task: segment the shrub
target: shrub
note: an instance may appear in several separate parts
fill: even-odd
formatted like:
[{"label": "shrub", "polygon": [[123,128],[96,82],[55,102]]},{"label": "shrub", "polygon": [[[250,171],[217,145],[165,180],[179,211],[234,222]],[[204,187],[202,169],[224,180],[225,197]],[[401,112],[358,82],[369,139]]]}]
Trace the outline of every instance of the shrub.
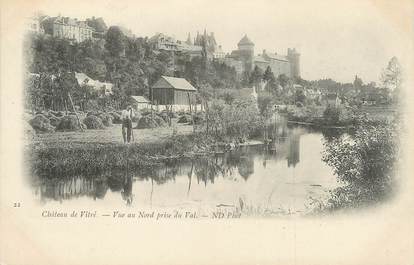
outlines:
[{"label": "shrub", "polygon": [[103,124],[101,119],[99,117],[92,115],[88,116],[82,122],[86,125],[87,129],[102,129],[104,128],[104,124]]},{"label": "shrub", "polygon": [[57,131],[76,131],[81,129],[81,127],[79,126],[83,126],[87,127],[83,124],[84,125],[79,125],[79,123],[76,116],[74,115],[70,115],[62,117],[57,127],[56,128]]},{"label": "shrub", "polygon": [[50,124],[50,120],[43,115],[41,114],[37,114],[33,119],[29,121],[29,123],[36,132],[52,132],[54,131],[54,127]]},{"label": "shrub", "polygon": [[325,120],[326,123],[330,125],[338,124],[341,112],[339,108],[330,106],[328,106],[325,110],[323,114],[323,116]]},{"label": "shrub", "polygon": [[200,124],[204,122],[205,120],[205,113],[201,112],[197,112],[193,117],[194,117],[194,123],[196,124]]},{"label": "shrub", "polygon": [[396,162],[399,155],[399,137],[398,133],[400,129],[398,124],[386,123],[372,125],[368,122],[362,122],[357,128],[351,142],[347,137],[343,136],[325,143],[325,149],[323,159],[328,165],[332,167],[339,179],[344,185],[331,191],[331,196],[326,205],[327,209],[332,210],[343,208],[352,208],[378,202],[389,197],[392,193],[396,181],[395,176]]}]

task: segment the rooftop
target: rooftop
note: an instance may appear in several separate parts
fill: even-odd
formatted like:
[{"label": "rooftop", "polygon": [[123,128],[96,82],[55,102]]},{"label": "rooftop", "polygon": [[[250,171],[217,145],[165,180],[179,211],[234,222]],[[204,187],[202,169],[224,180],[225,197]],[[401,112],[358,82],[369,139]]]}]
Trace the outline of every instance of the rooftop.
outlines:
[{"label": "rooftop", "polygon": [[254,44],[247,36],[246,34],[239,42],[238,45],[254,45]]},{"label": "rooftop", "polygon": [[131,98],[132,98],[138,103],[150,103],[150,101],[143,96],[131,96]]},{"label": "rooftop", "polygon": [[186,79],[166,76],[161,76],[161,77],[153,86],[153,88],[172,88],[181,90],[196,91],[196,87],[195,89]]}]

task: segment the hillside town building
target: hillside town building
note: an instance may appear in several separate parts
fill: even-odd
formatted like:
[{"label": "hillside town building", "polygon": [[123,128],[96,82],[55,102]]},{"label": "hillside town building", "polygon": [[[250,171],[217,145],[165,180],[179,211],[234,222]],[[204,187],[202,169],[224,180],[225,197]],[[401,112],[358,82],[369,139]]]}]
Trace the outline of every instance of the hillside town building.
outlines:
[{"label": "hillside town building", "polygon": [[75,18],[72,18],[59,16],[57,17],[47,17],[42,19],[41,23],[43,27],[45,33],[57,38],[62,38],[72,40],[78,42],[80,42],[94,38],[93,37],[93,33],[94,31],[92,27],[88,26],[87,21],[80,21]]},{"label": "hillside town building", "polygon": [[25,22],[26,22],[26,27],[28,31],[33,33],[42,34],[44,33],[44,31],[43,27],[40,22],[41,21],[41,17],[37,15],[32,17],[27,18]]},{"label": "hillside town building", "polygon": [[221,46],[217,44],[213,31],[208,35],[205,29],[203,34],[197,33],[196,37],[192,41],[190,33],[189,33],[186,41],[177,40],[175,38],[162,33],[158,33],[149,39],[149,40],[154,50],[172,51],[178,53],[185,54],[190,56],[190,58],[195,57],[200,57],[204,55],[210,60],[216,59],[218,60],[222,60],[225,58],[225,54]]},{"label": "hillside town building", "polygon": [[95,80],[83,73],[75,73],[75,77],[79,86],[85,86],[85,85],[90,87],[94,90],[100,93],[107,96],[113,94],[112,89],[113,88],[113,84],[108,82],[100,82],[99,80]]}]

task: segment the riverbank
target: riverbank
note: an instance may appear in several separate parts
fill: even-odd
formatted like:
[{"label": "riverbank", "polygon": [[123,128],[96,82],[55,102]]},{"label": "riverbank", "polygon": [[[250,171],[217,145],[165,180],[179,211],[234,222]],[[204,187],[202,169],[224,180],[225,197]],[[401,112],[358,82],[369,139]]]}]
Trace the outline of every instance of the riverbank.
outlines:
[{"label": "riverbank", "polygon": [[308,126],[321,128],[328,129],[350,129],[356,127],[353,125],[340,126],[330,125],[322,125],[317,123],[309,122],[303,122],[291,120],[288,120],[287,123],[291,124],[295,124]]},{"label": "riverbank", "polygon": [[[219,142],[212,137],[199,133],[193,133],[192,125],[178,125],[174,127],[165,127],[153,129],[134,129],[134,141],[128,145],[122,142],[121,125],[115,125],[103,130],[87,130],[83,132],[59,132],[40,134],[34,136],[26,142],[25,159],[31,173],[39,176],[54,177],[62,177],[78,175],[98,175],[103,172],[113,170],[127,168],[143,168],[157,165],[169,160],[187,157],[212,154],[222,149],[235,148],[232,144]],[[251,140],[239,145],[253,145],[262,144],[262,142]]]}]

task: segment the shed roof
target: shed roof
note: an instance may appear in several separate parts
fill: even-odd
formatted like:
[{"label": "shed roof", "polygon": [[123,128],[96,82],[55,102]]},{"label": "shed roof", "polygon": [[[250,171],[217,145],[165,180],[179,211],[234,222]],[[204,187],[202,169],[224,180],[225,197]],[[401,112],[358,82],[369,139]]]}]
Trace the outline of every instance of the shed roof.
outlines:
[{"label": "shed roof", "polygon": [[182,78],[171,77],[165,76],[161,76],[161,77],[153,86],[153,88],[172,88],[181,90],[196,91],[196,87],[195,89],[186,79]]},{"label": "shed roof", "polygon": [[143,96],[131,96],[132,100],[133,99],[138,103],[150,103],[150,101]]}]

